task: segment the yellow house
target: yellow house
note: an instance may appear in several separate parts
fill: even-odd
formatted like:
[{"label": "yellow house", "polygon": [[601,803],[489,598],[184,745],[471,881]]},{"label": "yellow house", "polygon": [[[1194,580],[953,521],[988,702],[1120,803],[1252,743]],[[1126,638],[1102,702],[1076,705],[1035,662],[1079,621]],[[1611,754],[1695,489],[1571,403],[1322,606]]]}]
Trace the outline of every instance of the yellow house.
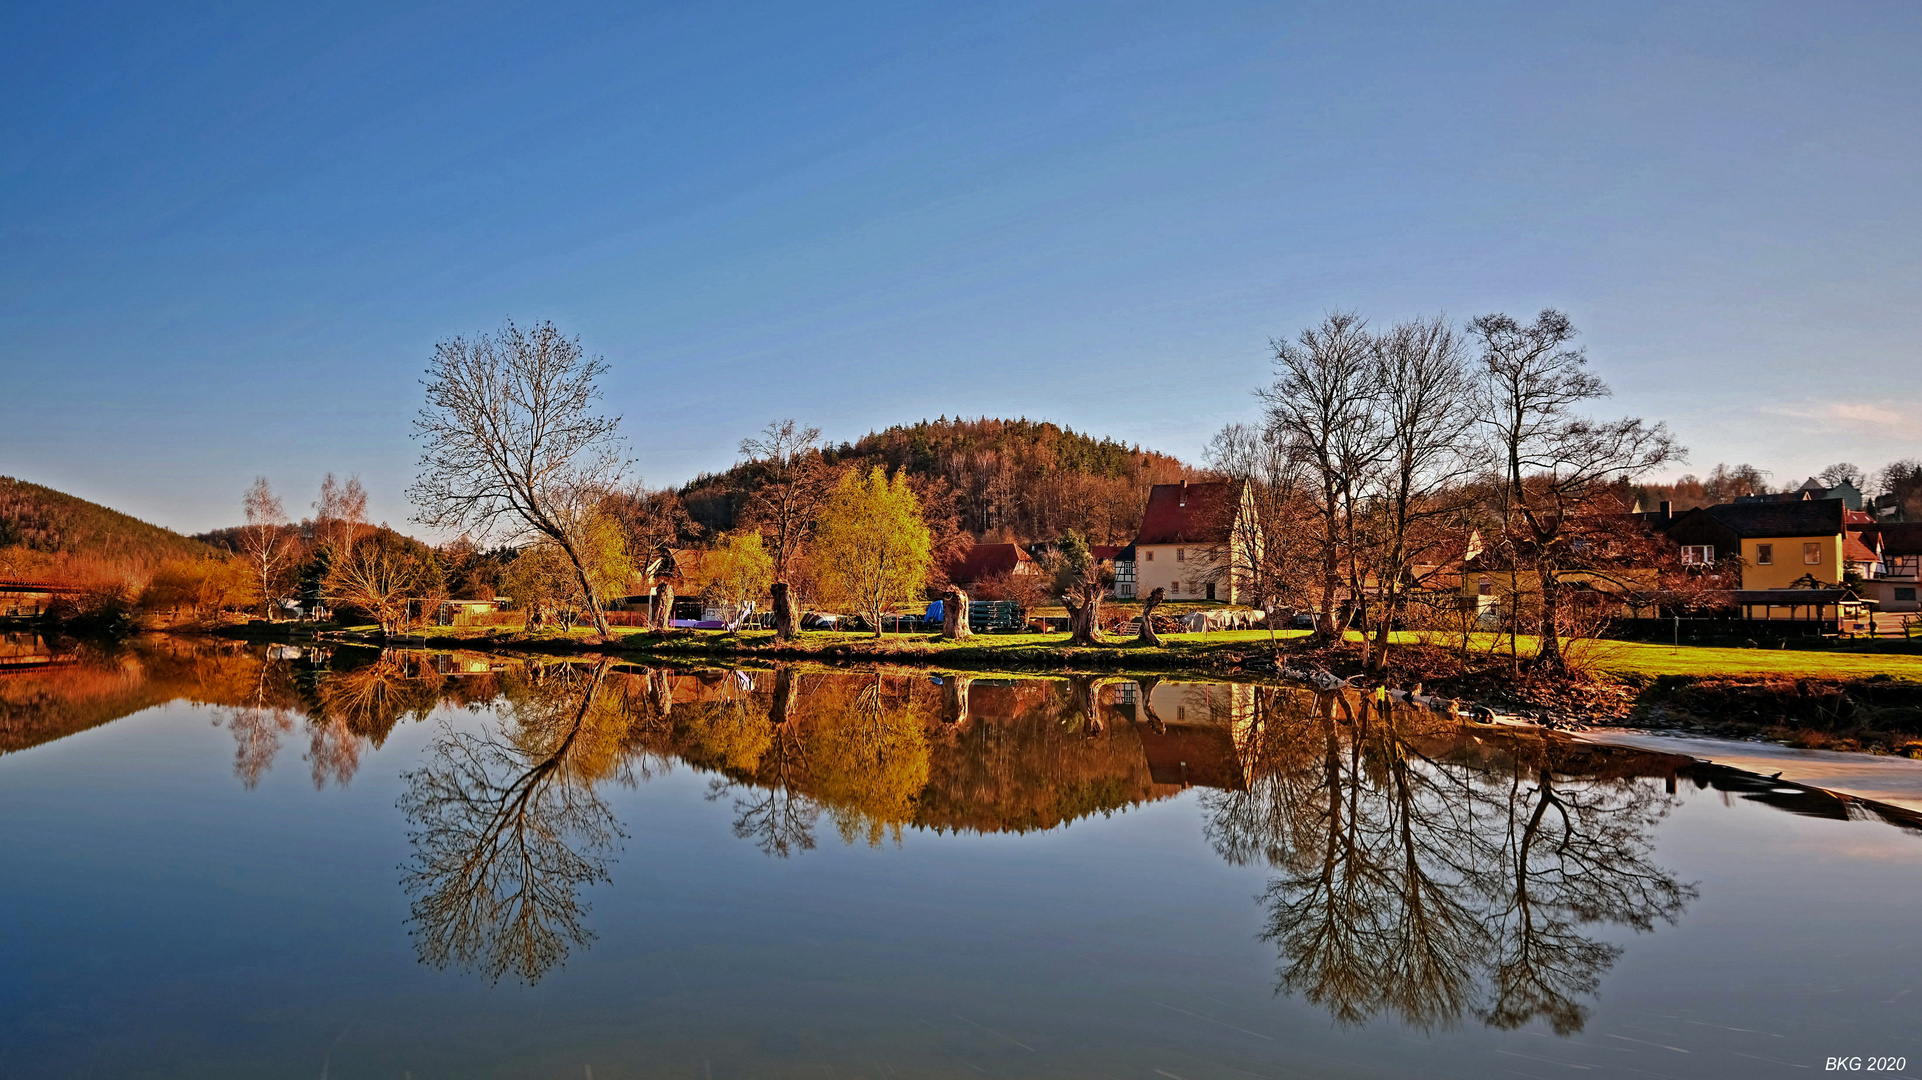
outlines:
[{"label": "yellow house", "polygon": [[1124,600],[1144,596],[1161,587],[1169,600],[1251,603],[1260,598],[1252,596],[1250,569],[1259,552],[1252,539],[1256,511],[1251,492],[1245,484],[1226,482],[1182,483],[1153,486],[1135,542],[1115,557],[1116,597]]},{"label": "yellow house", "polygon": [[1665,532],[1678,545],[1683,566],[1703,566],[1736,556],[1741,558],[1741,587],[1731,599],[1748,618],[1805,620],[1838,618],[1861,604],[1841,583],[1852,573],[1864,578],[1874,574],[1881,556],[1863,541],[1863,526],[1870,520],[1859,511],[1851,511],[1843,498],[1792,501],[1758,500],[1698,508],[1676,517]]}]

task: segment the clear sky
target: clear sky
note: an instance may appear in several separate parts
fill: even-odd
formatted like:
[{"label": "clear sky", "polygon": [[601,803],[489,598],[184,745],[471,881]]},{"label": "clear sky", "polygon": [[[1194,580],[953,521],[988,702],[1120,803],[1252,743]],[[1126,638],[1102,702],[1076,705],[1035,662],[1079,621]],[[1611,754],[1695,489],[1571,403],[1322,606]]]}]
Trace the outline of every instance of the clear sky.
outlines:
[{"label": "clear sky", "polygon": [[188,532],[237,521],[242,487],[263,472],[304,512],[324,470],[361,474],[380,517],[403,523],[420,373],[437,339],[550,317],[614,365],[608,393],[647,480],[666,485],[730,463],[739,438],[780,415],[818,424],[834,439],[938,414],[1028,415],[1194,457],[1221,423],[1251,415],[1270,340],[1341,306],[1385,322],[1416,313],[1569,310],[1621,410],[1670,421],[1699,467],[1745,459],[1791,481],[1839,458],[1869,466],[1922,453],[1922,6],[1915,3],[1544,4],[839,4],[190,6],[14,0],[0,8],[0,468]]}]

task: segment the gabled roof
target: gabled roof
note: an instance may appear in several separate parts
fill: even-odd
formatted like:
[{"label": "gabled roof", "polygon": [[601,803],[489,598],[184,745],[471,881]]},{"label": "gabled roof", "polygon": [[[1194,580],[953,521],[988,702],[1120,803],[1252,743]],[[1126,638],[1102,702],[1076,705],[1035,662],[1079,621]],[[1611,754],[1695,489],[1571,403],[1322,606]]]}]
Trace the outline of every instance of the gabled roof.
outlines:
[{"label": "gabled roof", "polygon": [[1763,502],[1724,504],[1704,508],[1705,512],[1744,538],[1765,538],[1840,535],[1844,530],[1846,506],[1840,498],[1796,502]]},{"label": "gabled roof", "polygon": [[946,567],[948,579],[959,584],[972,584],[1000,574],[1013,572],[1019,567],[1033,567],[1035,559],[1017,544],[1005,543],[1001,544],[975,544],[959,559]]},{"label": "gabled roof", "polygon": [[1874,531],[1879,532],[1882,542],[1882,551],[1885,556],[1922,555],[1922,522],[1909,522],[1905,523],[1885,523],[1878,525]]},{"label": "gabled roof", "polygon": [[1850,562],[1867,563],[1879,562],[1880,556],[1872,547],[1865,543],[1861,533],[1851,532],[1844,536],[1843,551],[1843,559]]},{"label": "gabled roof", "polygon": [[1218,544],[1230,541],[1240,497],[1239,485],[1223,482],[1160,484],[1152,487],[1135,545],[1187,543]]}]

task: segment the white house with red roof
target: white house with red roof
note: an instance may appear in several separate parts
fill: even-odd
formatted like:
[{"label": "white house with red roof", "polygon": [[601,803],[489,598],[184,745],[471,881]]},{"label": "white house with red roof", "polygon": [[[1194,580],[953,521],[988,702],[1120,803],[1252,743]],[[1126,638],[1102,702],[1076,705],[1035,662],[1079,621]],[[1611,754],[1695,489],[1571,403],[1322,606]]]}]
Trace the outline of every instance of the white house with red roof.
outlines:
[{"label": "white house with red roof", "polygon": [[1120,600],[1146,596],[1159,586],[1170,601],[1211,601],[1234,604],[1254,602],[1249,585],[1255,504],[1246,485],[1232,482],[1185,482],[1153,486],[1134,544],[1120,552],[1115,559],[1116,595]]}]

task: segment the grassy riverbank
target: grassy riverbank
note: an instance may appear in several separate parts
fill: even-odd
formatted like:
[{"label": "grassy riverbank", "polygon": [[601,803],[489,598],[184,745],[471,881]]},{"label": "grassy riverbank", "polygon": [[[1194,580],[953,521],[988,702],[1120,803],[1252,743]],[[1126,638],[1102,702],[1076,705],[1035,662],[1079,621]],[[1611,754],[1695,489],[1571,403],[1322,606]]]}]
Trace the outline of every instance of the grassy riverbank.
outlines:
[{"label": "grassy riverbank", "polygon": [[[779,642],[772,631],[651,631],[617,626],[610,641],[601,641],[588,630],[523,632],[505,628],[426,627],[407,637],[408,642],[437,648],[525,648],[540,651],[640,652],[653,655],[857,658],[1050,665],[1069,660],[1097,666],[1215,667],[1278,647],[1288,650],[1307,632],[1251,630],[1164,635],[1165,645],[1154,648],[1126,638],[1098,648],[1072,646],[1066,633],[983,634],[956,641],[929,634],[873,634],[804,630],[794,642]],[[1895,680],[1922,683],[1922,640],[1816,642],[1796,649],[1679,646],[1623,641],[1584,641],[1570,647],[1571,660],[1580,668],[1601,676],[1636,681],[1671,676],[1722,678],[1744,676]],[[1471,666],[1499,669],[1509,660],[1509,639],[1498,635],[1471,634],[1465,648],[1459,635],[1410,632],[1393,634],[1391,654],[1405,649],[1467,656]],[[300,631],[289,623],[273,626],[232,627],[239,636],[279,636]],[[374,627],[340,627],[328,632],[378,643]],[[1514,644],[1521,660],[1535,653],[1535,638],[1521,637]]]},{"label": "grassy riverbank", "polygon": [[[1579,642],[1569,652],[1579,672],[1571,678],[1512,677],[1509,639],[1493,635],[1395,634],[1386,674],[1363,671],[1356,636],[1342,646],[1307,649],[1303,631],[1244,631],[1167,635],[1159,648],[1128,640],[1097,648],[1071,646],[1068,634],[983,634],[956,642],[925,634],[865,634],[807,630],[793,642],[778,642],[771,631],[649,631],[620,627],[608,641],[582,630],[527,633],[505,628],[431,627],[392,644],[422,648],[607,655],[714,663],[794,661],[899,663],[977,671],[1190,673],[1205,677],[1273,672],[1276,647],[1282,664],[1360,677],[1356,684],[1423,685],[1433,693],[1536,716],[1743,736],[1758,735],[1802,746],[1922,753],[1922,649],[1904,640],[1814,642],[1802,649],[1757,649],[1601,641]],[[313,634],[315,628],[256,624],[226,630],[236,636],[271,639]],[[328,639],[383,644],[372,626],[326,629]],[[1533,655],[1535,640],[1518,637],[1513,646],[1522,661]]]}]

